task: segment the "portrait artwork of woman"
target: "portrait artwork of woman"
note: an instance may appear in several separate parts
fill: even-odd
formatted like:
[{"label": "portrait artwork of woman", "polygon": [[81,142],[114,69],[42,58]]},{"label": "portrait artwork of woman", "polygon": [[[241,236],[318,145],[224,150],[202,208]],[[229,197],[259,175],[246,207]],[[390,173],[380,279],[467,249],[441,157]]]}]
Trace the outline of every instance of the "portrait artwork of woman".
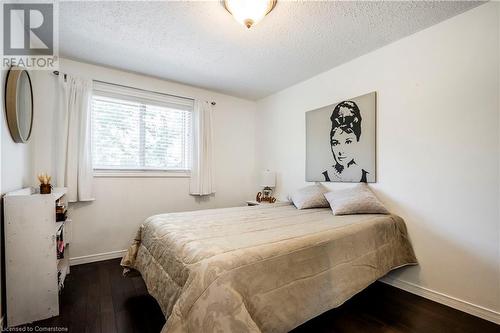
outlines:
[{"label": "portrait artwork of woman", "polygon": [[360,110],[355,102],[351,101],[343,101],[336,105],[330,117],[331,122],[330,139],[330,146],[334,164],[322,173],[325,181],[358,182],[367,182],[367,176],[369,173],[357,164],[355,158],[356,146],[359,142],[362,132],[361,124],[362,120]]}]

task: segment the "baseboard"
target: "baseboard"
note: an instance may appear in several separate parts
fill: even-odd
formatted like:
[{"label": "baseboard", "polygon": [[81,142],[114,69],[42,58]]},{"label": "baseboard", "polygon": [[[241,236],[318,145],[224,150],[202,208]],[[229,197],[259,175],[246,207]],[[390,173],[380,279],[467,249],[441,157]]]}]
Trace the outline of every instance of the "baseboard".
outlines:
[{"label": "baseboard", "polygon": [[95,262],[112,259],[119,258],[120,258],[125,254],[127,250],[120,250],[116,251],[113,251],[104,253],[100,253],[91,255],[75,257],[69,259],[70,265],[71,266],[89,263]]},{"label": "baseboard", "polygon": [[456,309],[481,318],[495,323],[500,325],[500,313],[490,309],[462,300],[456,298],[409,282],[385,276],[380,281],[395,287],[442,304]]}]

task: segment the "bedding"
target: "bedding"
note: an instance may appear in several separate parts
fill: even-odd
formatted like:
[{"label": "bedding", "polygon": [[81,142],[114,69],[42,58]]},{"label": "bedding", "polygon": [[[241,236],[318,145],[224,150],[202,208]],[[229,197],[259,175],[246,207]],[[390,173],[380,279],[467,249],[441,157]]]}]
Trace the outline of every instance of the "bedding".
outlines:
[{"label": "bedding", "polygon": [[330,309],[336,307],[394,268],[417,263],[402,219],[394,215],[358,215],[334,216],[328,208],[300,210],[289,204],[251,206],[158,215],[148,218],[140,227],[133,243],[121,262],[126,271],[133,269],[140,272],[151,295],[156,298],[167,320],[161,332],[286,332]]},{"label": "bedding", "polygon": [[338,190],[334,190],[325,194],[324,195],[329,203],[334,215],[368,214],[389,214],[388,210],[385,207],[378,199],[368,186],[366,183],[361,183],[351,188]]},{"label": "bedding", "polygon": [[315,184],[304,187],[294,192],[291,197],[291,200],[297,209],[322,208],[330,207],[327,200],[323,195],[328,192],[328,189],[324,186],[320,184]]}]

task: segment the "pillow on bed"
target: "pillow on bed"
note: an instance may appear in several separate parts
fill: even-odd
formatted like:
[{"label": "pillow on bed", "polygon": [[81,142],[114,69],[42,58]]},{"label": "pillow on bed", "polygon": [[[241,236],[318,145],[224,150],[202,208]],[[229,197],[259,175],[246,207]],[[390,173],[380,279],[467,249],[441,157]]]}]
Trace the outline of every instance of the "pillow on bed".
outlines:
[{"label": "pillow on bed", "polygon": [[325,197],[325,193],[329,192],[327,188],[320,184],[313,185],[307,186],[298,190],[292,194],[291,199],[293,203],[297,209],[320,208],[324,208],[329,207],[329,203]]},{"label": "pillow on bed", "polygon": [[334,215],[366,214],[389,214],[389,213],[382,203],[379,201],[375,195],[365,183],[361,183],[352,188],[339,190],[326,193],[325,196],[329,203]]}]

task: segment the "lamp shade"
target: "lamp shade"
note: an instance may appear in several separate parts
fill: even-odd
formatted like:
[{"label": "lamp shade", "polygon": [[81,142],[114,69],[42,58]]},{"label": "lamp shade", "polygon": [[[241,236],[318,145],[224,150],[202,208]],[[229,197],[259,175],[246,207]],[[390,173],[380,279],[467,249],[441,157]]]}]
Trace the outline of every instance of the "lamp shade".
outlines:
[{"label": "lamp shade", "polygon": [[276,179],[276,174],[274,171],[266,170],[261,173],[260,186],[265,187],[275,187]]},{"label": "lamp shade", "polygon": [[277,0],[224,0],[223,2],[224,6],[229,13],[231,13],[236,20],[237,21],[248,28],[250,28],[255,24],[262,20],[269,12],[273,10],[276,5]]}]

